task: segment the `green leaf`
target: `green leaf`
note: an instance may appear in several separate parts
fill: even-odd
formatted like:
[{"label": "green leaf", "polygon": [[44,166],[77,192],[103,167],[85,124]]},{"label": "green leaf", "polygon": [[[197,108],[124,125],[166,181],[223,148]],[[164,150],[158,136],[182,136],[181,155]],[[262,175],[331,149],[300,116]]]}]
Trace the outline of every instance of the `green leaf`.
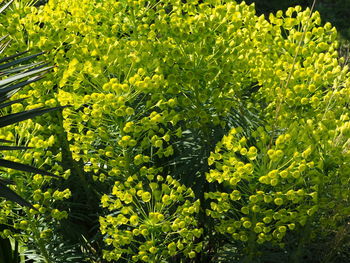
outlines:
[{"label": "green leaf", "polygon": [[25,150],[32,149],[32,147],[16,146],[8,146],[0,145],[0,151],[9,150]]},{"label": "green leaf", "polygon": [[[10,60],[14,58],[22,55],[29,52],[29,50],[21,52],[20,52],[10,56],[2,58],[1,60],[0,58],[0,63]],[[0,43],[5,37],[9,36],[7,35],[5,36],[0,38]]]},{"label": "green leaf", "polygon": [[2,139],[0,139],[0,142],[7,143],[13,143],[13,141]]},{"label": "green leaf", "polygon": [[23,206],[29,207],[35,209],[31,204],[13,191],[0,181],[0,197],[4,197],[7,200],[9,200],[17,203]]},{"label": "green leaf", "polygon": [[[0,76],[7,75],[8,75],[19,72],[23,71],[27,69],[31,69],[32,68],[33,70],[39,68],[41,68],[43,64],[43,62],[37,62],[35,63],[30,64],[14,67],[16,68],[9,69],[5,71],[1,72],[0,71]],[[49,65],[49,63],[45,63],[45,65]]]},{"label": "green leaf", "polygon": [[0,13],[1,13],[15,0],[10,0],[9,2],[5,4],[1,9],[0,7]]},{"label": "green leaf", "polygon": [[4,52],[4,51],[10,43],[12,41],[10,40],[6,41],[8,42],[2,43],[0,45],[0,54]]},{"label": "green leaf", "polygon": [[58,107],[48,108],[44,108],[42,107],[26,111],[21,112],[0,117],[0,128],[25,120],[33,118],[37,116],[39,116],[46,113],[67,107],[68,106],[60,106]]},{"label": "green leaf", "polygon": [[[0,43],[2,41],[10,35],[8,34],[6,35],[5,35],[1,37],[0,38]],[[3,62],[1,60],[3,59],[0,59],[0,62]],[[23,53],[23,52],[22,51],[22,53]]]},{"label": "green leaf", "polygon": [[43,54],[45,52],[41,52],[39,53],[25,57],[17,59],[11,62],[10,62],[0,65],[0,70],[1,70],[12,67],[13,66],[17,65],[30,60]]},{"label": "green leaf", "polygon": [[54,67],[55,66],[49,66],[51,67],[47,67],[41,68],[37,70],[27,72],[14,75],[5,79],[1,80],[0,81],[0,87],[1,87],[14,81],[16,81],[20,79],[22,79],[26,77],[34,75],[42,72],[47,71]]},{"label": "green leaf", "polygon": [[40,76],[37,76],[30,79],[17,83],[14,85],[10,85],[5,88],[1,89],[0,90],[0,102],[1,102],[8,99],[10,97],[24,86],[41,79],[44,77]]},{"label": "green leaf", "polygon": [[16,170],[21,171],[38,174],[40,174],[57,178],[61,178],[51,173],[44,170],[39,169],[29,165],[24,164],[11,161],[2,159],[0,159],[0,166]]},{"label": "green leaf", "polygon": [[[5,107],[9,106],[13,104],[18,103],[24,100],[25,100],[25,98],[21,98],[21,99],[14,100],[6,103],[0,104],[0,109],[4,108]],[[8,140],[7,142],[9,142]]]}]

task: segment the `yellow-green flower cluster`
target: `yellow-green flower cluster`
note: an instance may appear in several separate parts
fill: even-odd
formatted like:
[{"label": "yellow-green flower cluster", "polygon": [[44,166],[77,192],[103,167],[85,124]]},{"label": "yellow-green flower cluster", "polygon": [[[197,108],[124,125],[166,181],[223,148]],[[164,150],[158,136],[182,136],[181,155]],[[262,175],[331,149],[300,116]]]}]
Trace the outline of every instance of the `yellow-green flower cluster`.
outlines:
[{"label": "yellow-green flower cluster", "polygon": [[[46,101],[58,102],[63,105],[70,104],[75,108],[65,109],[63,115],[63,127],[66,132],[70,150],[74,161],[85,163],[84,172],[95,174],[96,178],[103,180],[110,175],[117,176],[130,164],[141,165],[152,161],[156,158],[167,158],[175,153],[172,142],[181,136],[181,131],[187,127],[199,127],[213,124],[225,126],[224,118],[237,103],[236,93],[240,94],[245,86],[256,80],[248,68],[259,64],[258,60],[263,54],[260,41],[264,40],[272,25],[260,19],[261,25],[258,31],[255,25],[258,19],[254,14],[254,7],[233,2],[212,4],[207,2],[198,5],[194,2],[185,4],[180,1],[138,1],[121,3],[109,0],[101,2],[95,1],[51,1],[37,9],[31,7],[16,11],[21,28],[16,37],[20,40],[27,39],[31,48],[48,50],[47,59],[52,61],[57,65],[53,78],[45,83],[46,89],[42,89],[38,84],[33,84],[28,93],[32,99],[27,103]],[[62,126],[52,124],[50,130],[62,134]],[[13,20],[4,20],[3,31],[8,29]],[[24,45],[18,41],[12,48],[18,49]],[[58,91],[47,95],[47,90]],[[210,27],[216,30],[203,30]],[[167,11],[171,5],[172,12]],[[246,66],[246,61],[252,62]]]},{"label": "yellow-green flower cluster", "polygon": [[301,154],[293,144],[296,138],[292,138],[290,134],[281,134],[269,149],[270,136],[260,127],[253,133],[259,146],[250,146],[246,138],[242,134],[242,128],[234,128],[226,135],[211,154],[208,161],[212,168],[206,175],[208,182],[217,182],[226,186],[229,192],[207,192],[204,197],[210,201],[210,208],[206,211],[208,215],[218,220],[217,230],[222,233],[230,234],[236,240],[262,243],[266,241],[276,240],[281,241],[288,230],[293,230],[297,224],[304,225],[308,216],[312,216],[318,209],[317,189],[315,181],[317,177],[314,161],[310,161],[312,154],[312,147],[307,147]]},{"label": "yellow-green flower cluster", "polygon": [[[348,119],[346,107],[349,95],[347,67],[340,74],[328,75],[332,88],[327,91],[327,85],[323,83],[317,96],[319,97],[317,107],[313,106],[314,112],[309,111],[308,108],[292,107],[288,100],[279,101],[277,97],[264,112],[279,118],[270,120],[271,127],[259,128],[251,134],[256,142],[255,146],[247,146],[246,139],[241,136],[237,136],[237,129],[233,129],[219,144],[208,160],[210,165],[215,164],[215,169],[210,170],[206,177],[209,182],[216,181],[230,186],[233,192],[225,193],[207,193],[206,197],[215,201],[211,203],[211,210],[206,211],[216,219],[224,212],[227,217],[218,227],[220,232],[232,234],[233,238],[244,241],[251,237],[252,230],[259,243],[276,238],[280,240],[288,229],[292,230],[298,223],[302,225],[319,210],[330,210],[338,202],[337,213],[342,214],[338,219],[345,217],[343,212],[345,203],[349,200],[349,187],[343,182],[347,181],[344,172],[348,170],[349,164],[349,140],[347,135]],[[315,84],[310,84],[305,94],[315,93]],[[320,219],[324,225],[331,224],[330,219],[326,217]],[[284,133],[277,132],[278,129],[286,129]],[[277,133],[281,134],[276,138],[270,137]],[[290,119],[292,110],[294,122]],[[301,83],[295,91],[301,89]]]},{"label": "yellow-green flower cluster", "polygon": [[146,183],[138,176],[129,176],[125,182],[118,181],[113,185],[112,195],[104,195],[101,200],[102,206],[107,208],[111,213],[104,217],[100,217],[101,231],[105,238],[105,242],[111,249],[103,253],[107,260],[117,260],[125,257],[133,262],[160,262],[173,256],[180,254],[190,258],[194,257],[202,250],[202,242],[195,242],[202,235],[203,229],[198,227],[196,216],[199,211],[200,204],[199,200],[195,200],[193,191],[181,184],[170,176],[165,179],[160,175],[156,176],[148,174],[148,177],[155,177]]},{"label": "yellow-green flower cluster", "polygon": [[[266,50],[266,63],[268,63],[268,69],[256,67],[255,71],[259,76],[259,83],[262,87],[259,91],[260,101],[263,97],[267,102],[266,113],[271,119],[277,119],[279,125],[289,125],[292,118],[296,118],[301,112],[306,119],[324,111],[326,102],[330,97],[324,94],[331,92],[327,87],[338,87],[342,86],[348,74],[348,68],[339,66],[342,59],[338,57],[336,35],[336,30],[330,23],[326,23],[322,27],[320,16],[318,12],[311,13],[309,9],[302,11],[298,5],[297,7],[288,9],[284,15],[280,10],[276,15],[271,14],[269,18],[272,28],[274,28],[273,32],[278,32],[273,37],[274,39],[269,50]],[[286,33],[286,37],[282,34],[281,29]]]}]

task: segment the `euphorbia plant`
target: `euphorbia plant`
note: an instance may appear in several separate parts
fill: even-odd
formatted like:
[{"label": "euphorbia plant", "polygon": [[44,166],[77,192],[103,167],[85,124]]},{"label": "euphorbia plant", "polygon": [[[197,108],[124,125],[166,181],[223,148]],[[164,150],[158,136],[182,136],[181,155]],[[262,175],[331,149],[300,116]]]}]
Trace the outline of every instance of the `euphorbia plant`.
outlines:
[{"label": "euphorbia plant", "polygon": [[[64,149],[64,163],[72,166],[74,177],[92,193],[101,195],[102,212],[89,202],[79,203],[81,192],[77,192],[76,205],[84,216],[89,211],[96,227],[96,217],[100,216],[100,230],[105,242],[104,255],[107,260],[183,262],[190,261],[209,262],[224,242],[239,247],[238,257],[243,253],[248,261],[264,250],[265,244],[282,246],[294,230],[311,230],[308,226],[323,221],[322,213],[330,213],[330,209],[320,204],[330,203],[326,193],[330,189],[339,196],[339,180],[344,180],[348,162],[346,140],[347,128],[346,102],[349,96],[347,68],[338,67],[338,56],[336,52],[336,30],[328,23],[320,27],[320,16],[309,9],[303,11],[298,7],[272,15],[267,19],[255,15],[254,6],[222,1],[187,2],[179,1],[50,1],[42,8],[18,12],[18,18],[23,28],[17,32],[18,38],[28,37],[33,48],[56,48],[47,55],[61,68],[47,84],[54,90],[58,90],[57,98],[61,104],[72,104],[77,110],[65,109],[59,123],[49,126],[51,130],[60,131],[58,148]],[[32,102],[51,97],[34,84]],[[36,198],[44,203],[46,194],[38,190]],[[179,220],[185,229],[182,234],[178,228]],[[194,203],[195,207],[188,205],[188,199]],[[174,225],[174,229],[166,229],[167,225]],[[40,139],[30,141],[35,145]]]},{"label": "euphorbia plant", "polygon": [[[289,251],[289,260],[300,261],[304,251],[316,236],[315,229],[320,222],[325,223],[330,213],[330,204],[337,200],[339,207],[336,213],[339,220],[333,227],[341,223],[345,216],[342,206],[349,202],[349,187],[343,183],[347,180],[344,172],[349,166],[349,154],[347,130],[348,124],[349,75],[347,67],[341,68],[338,64],[334,29],[327,22],[322,28],[318,13],[311,13],[309,9],[300,13],[300,7],[288,9],[286,13],[278,12],[275,16],[270,14],[271,31],[277,33],[270,49],[280,50],[279,59],[268,55],[266,62],[275,61],[268,69],[260,69],[261,76],[259,80],[261,86],[257,94],[259,99],[254,102],[255,107],[265,106],[261,111],[265,123],[264,127],[260,127],[252,133],[252,138],[248,138],[241,134],[242,128],[231,130],[216,147],[207,162],[214,167],[207,173],[207,181],[226,185],[226,192],[208,192],[206,198],[212,201],[211,208],[207,210],[207,214],[218,220],[217,230],[236,239],[238,243],[247,241],[246,260],[251,260],[259,253],[259,247],[255,243],[261,244],[271,241],[282,246],[292,246],[283,242],[290,231],[297,230],[302,241],[294,245],[294,249]],[[286,37],[277,32],[282,25],[288,33]],[[272,69],[274,73],[263,75]],[[324,224],[323,229],[328,229]]]}]

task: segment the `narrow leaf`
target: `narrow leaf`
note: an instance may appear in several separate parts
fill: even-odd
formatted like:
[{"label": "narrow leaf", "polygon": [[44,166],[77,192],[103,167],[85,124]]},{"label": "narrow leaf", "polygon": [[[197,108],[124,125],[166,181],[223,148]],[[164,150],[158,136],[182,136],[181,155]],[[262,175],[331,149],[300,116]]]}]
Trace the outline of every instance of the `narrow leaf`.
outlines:
[{"label": "narrow leaf", "polygon": [[[50,64],[51,63],[44,63],[40,65],[30,69],[24,72],[27,72],[34,71],[34,70],[42,68]],[[51,66],[54,67],[56,66]]]},{"label": "narrow leaf", "polygon": [[0,139],[0,142],[7,143],[13,143],[13,141],[6,140],[4,139]]},{"label": "narrow leaf", "polygon": [[21,99],[14,100],[6,103],[0,104],[0,109],[5,108],[3,107],[7,107],[13,104],[18,103],[24,100],[25,100],[25,98],[21,98]]},{"label": "narrow leaf", "polygon": [[[1,37],[0,38],[0,42],[7,38],[9,35],[8,33],[7,35],[5,35]],[[1,63],[1,59],[0,61]]]},{"label": "narrow leaf", "polygon": [[15,0],[12,0],[7,3],[1,8],[0,9],[0,13],[1,13]]},{"label": "narrow leaf", "polygon": [[[14,58],[22,55],[29,52],[29,50],[25,50],[27,51],[20,52],[10,56],[2,58],[1,60],[0,58],[0,63],[2,63],[6,61],[10,60]],[[0,41],[4,38],[3,36],[1,40],[0,38]],[[4,36],[6,37],[9,35]]]},{"label": "narrow leaf", "polygon": [[0,70],[1,70],[12,67],[12,66],[23,63],[24,62],[28,61],[38,56],[43,54],[45,52],[41,52],[39,53],[25,57],[17,59],[11,62],[10,62],[0,65]]},{"label": "narrow leaf", "polygon": [[29,79],[15,84],[13,85],[9,85],[4,88],[0,88],[0,98],[4,96],[5,96],[6,100],[8,98],[7,93],[8,93],[13,90],[22,88],[22,87],[39,80],[43,78],[42,77],[36,76],[34,77]]},{"label": "narrow leaf", "polygon": [[1,103],[7,100],[13,96],[14,94],[20,90],[20,88],[16,89],[13,89],[15,90],[9,91],[10,92],[4,94],[1,96],[0,97],[0,103]]},{"label": "narrow leaf", "polygon": [[24,164],[11,161],[2,159],[0,159],[0,166],[20,171],[28,172],[38,174],[40,174],[57,178],[61,178],[51,173],[44,170],[39,169],[29,165]]},{"label": "narrow leaf", "polygon": [[38,108],[13,114],[8,115],[1,117],[0,118],[0,128],[3,127],[7,126],[11,124],[19,122],[25,120],[30,119],[34,117],[39,116],[46,113],[60,109],[62,109],[66,107],[67,106],[58,106],[60,107],[46,108]]},{"label": "narrow leaf", "polygon": [[1,181],[0,184],[0,196],[6,198],[4,199],[9,200],[17,203],[23,206],[29,207],[35,209],[31,204],[13,191],[4,184]]},{"label": "narrow leaf", "polygon": [[51,66],[49,67],[42,68],[37,70],[24,73],[18,74],[15,75],[2,80],[0,80],[0,87],[10,83],[17,80],[30,76],[43,72],[49,70],[55,66]]},{"label": "narrow leaf", "polygon": [[[42,65],[43,65],[43,62],[35,62],[37,63],[25,64],[27,65],[18,66],[14,68],[9,69],[5,71],[0,72],[0,76],[7,75],[23,71],[32,68],[34,70],[39,68],[36,66]],[[45,63],[45,65],[48,65],[50,63]],[[40,66],[42,67],[44,66]]]},{"label": "narrow leaf", "polygon": [[0,145],[0,151],[11,150],[25,150],[32,149],[32,147],[18,146],[10,146]]},{"label": "narrow leaf", "polygon": [[10,43],[11,41],[12,40],[8,40],[7,42],[1,45],[0,50],[0,54],[4,52],[4,51]]}]

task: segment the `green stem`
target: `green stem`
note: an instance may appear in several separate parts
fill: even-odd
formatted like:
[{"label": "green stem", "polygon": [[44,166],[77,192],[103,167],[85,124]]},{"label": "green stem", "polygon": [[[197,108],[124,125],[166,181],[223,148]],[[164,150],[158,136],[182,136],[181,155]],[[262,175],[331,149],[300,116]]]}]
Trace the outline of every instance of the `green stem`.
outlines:
[{"label": "green stem", "polygon": [[294,263],[298,263],[303,262],[303,257],[305,246],[310,240],[311,226],[312,219],[308,218],[304,227],[299,230],[300,236],[297,248],[295,252],[295,253],[292,254],[291,262]]},{"label": "green stem", "polygon": [[[250,230],[250,231],[248,239],[248,247],[247,255],[244,259],[243,262],[246,263],[250,263],[254,262],[254,261],[256,254],[256,238],[255,234],[253,230]],[[256,219],[256,214],[254,214],[252,220],[252,226],[254,226],[255,225],[257,220]]]},{"label": "green stem", "polygon": [[88,193],[89,193],[88,187],[88,183],[84,175],[84,173],[81,167],[73,158],[72,156],[72,152],[70,150],[69,143],[67,137],[67,132],[64,130],[63,125],[63,121],[64,123],[62,112],[58,112],[57,114],[59,125],[61,129],[61,130],[57,136],[58,136],[59,140],[61,143],[60,145],[62,154],[62,167],[65,169],[71,169],[72,173],[73,174],[78,175],[78,177],[81,182],[83,187],[87,194]]},{"label": "green stem", "polygon": [[37,245],[41,254],[45,259],[45,263],[53,263],[46,248],[45,249],[45,244],[43,240],[40,236],[40,232],[36,223],[36,219],[28,211],[28,213],[30,216],[30,226],[33,233],[33,237],[34,241]]},{"label": "green stem", "polygon": [[[200,205],[199,222],[199,226],[203,228],[204,230],[203,236],[198,240],[204,242],[205,236],[209,236],[209,239],[206,250],[206,251],[210,253],[203,253],[199,254],[195,260],[195,262],[212,262],[212,253],[217,250],[217,247],[213,237],[213,233],[215,232],[215,228],[213,222],[210,217],[207,216],[206,211],[209,207],[209,201],[205,200],[204,195],[206,192],[210,192],[210,186],[206,180],[205,173],[209,171],[209,164],[205,161],[200,172],[201,174],[199,180],[201,187],[200,193],[197,193],[197,196],[200,200]],[[203,132],[201,140],[202,145],[208,145],[211,138],[209,129],[205,126],[201,126],[202,132]],[[210,154],[210,147],[204,147],[203,157],[204,155],[206,160]],[[197,99],[197,107],[201,107],[199,102]]]}]

